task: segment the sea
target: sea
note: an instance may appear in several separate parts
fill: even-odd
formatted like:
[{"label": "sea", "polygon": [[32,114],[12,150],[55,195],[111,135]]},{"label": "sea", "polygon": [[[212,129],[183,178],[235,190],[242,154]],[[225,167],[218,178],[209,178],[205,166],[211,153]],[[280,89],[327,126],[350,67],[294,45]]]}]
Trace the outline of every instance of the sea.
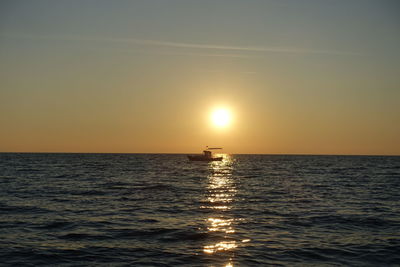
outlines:
[{"label": "sea", "polygon": [[261,155],[225,155],[222,162],[190,162],[184,154],[72,154],[42,153],[0,153],[0,266],[266,266],[400,266],[400,157],[380,156]]}]

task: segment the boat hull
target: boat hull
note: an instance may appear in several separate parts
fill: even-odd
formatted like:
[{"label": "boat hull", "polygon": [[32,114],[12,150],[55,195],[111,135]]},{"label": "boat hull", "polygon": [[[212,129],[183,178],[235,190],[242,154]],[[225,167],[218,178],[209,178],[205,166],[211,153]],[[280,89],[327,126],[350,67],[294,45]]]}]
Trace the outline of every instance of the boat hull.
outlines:
[{"label": "boat hull", "polygon": [[200,155],[202,156],[188,156],[188,159],[191,161],[204,161],[208,162],[213,161],[222,161],[223,157],[217,157],[211,158],[207,157]]}]

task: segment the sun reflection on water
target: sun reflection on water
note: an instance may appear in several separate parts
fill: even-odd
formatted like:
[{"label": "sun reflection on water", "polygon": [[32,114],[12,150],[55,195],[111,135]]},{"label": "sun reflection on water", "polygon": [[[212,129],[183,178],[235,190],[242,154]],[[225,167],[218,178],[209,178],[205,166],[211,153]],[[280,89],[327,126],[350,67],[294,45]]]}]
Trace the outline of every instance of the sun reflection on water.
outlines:
[{"label": "sun reflection on water", "polygon": [[232,216],[229,211],[231,210],[237,191],[235,183],[232,176],[233,167],[234,163],[231,157],[227,155],[223,155],[223,160],[218,162],[219,161],[209,162],[209,172],[205,203],[201,208],[211,210],[210,216],[206,219],[207,231],[214,236],[217,241],[206,245],[202,248],[205,254],[220,257],[226,257],[227,261],[224,267],[233,267],[234,252],[238,245],[238,241],[236,241],[234,237],[235,231],[234,226],[237,219]]},{"label": "sun reflection on water", "polygon": [[217,243],[213,245],[208,245],[204,247],[204,252],[207,253],[214,253],[218,251],[229,250],[237,247],[236,242],[237,241],[223,241],[218,243]]}]

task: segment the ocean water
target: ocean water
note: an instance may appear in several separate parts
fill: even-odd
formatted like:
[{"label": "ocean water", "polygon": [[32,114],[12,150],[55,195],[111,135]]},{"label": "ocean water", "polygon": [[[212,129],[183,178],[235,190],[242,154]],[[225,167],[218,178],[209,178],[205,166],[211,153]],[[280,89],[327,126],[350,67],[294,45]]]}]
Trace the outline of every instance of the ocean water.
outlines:
[{"label": "ocean water", "polygon": [[400,266],[400,157],[354,156],[225,155],[223,162],[189,162],[185,155],[155,154],[30,154],[2,153],[0,157],[0,265],[20,266],[56,265],[63,266],[311,266]]}]

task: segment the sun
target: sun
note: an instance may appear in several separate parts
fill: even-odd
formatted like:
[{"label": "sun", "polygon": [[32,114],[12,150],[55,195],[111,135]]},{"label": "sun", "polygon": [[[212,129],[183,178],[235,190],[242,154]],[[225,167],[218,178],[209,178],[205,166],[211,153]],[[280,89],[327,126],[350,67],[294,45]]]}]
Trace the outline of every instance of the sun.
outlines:
[{"label": "sun", "polygon": [[220,108],[215,110],[214,110],[211,115],[211,118],[214,125],[221,128],[226,127],[231,123],[231,114],[229,110],[224,108]]}]

